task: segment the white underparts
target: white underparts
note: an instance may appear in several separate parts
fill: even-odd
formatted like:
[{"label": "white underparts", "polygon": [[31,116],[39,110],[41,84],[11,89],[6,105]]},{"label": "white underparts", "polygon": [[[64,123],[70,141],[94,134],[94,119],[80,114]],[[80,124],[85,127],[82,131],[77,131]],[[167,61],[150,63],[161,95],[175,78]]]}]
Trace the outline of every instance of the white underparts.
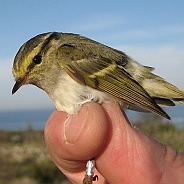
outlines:
[{"label": "white underparts", "polygon": [[106,93],[100,91],[84,85],[82,85],[74,81],[70,76],[65,73],[61,78],[59,81],[60,81],[57,86],[54,90],[50,96],[53,100],[57,109],[57,110],[66,112],[69,114],[73,114],[79,111],[82,104],[83,104],[90,101],[95,101],[99,103],[112,99],[112,97]]}]

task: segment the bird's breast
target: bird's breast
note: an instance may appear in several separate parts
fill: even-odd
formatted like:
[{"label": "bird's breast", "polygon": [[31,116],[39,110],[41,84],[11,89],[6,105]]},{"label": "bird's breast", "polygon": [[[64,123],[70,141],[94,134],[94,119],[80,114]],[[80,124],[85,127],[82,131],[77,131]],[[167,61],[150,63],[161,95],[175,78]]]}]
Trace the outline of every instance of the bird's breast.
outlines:
[{"label": "bird's breast", "polygon": [[56,85],[55,89],[52,89],[52,92],[49,92],[49,96],[51,97],[55,104],[57,110],[60,111],[64,111],[68,113],[69,114],[73,114],[79,111],[82,105],[83,104],[90,101],[94,101],[99,103],[103,103],[101,102],[112,100],[113,98],[112,96],[106,93],[90,87],[85,85],[82,85],[73,80],[68,74],[64,74],[59,80],[58,84]]}]

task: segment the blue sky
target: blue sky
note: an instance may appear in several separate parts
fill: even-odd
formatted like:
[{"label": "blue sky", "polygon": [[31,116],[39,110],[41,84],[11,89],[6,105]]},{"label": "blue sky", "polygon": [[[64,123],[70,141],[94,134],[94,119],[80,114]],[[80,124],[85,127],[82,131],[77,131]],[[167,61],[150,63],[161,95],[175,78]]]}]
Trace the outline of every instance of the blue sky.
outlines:
[{"label": "blue sky", "polygon": [[183,74],[184,64],[184,0],[151,1],[147,0],[132,1],[116,0],[112,1],[98,0],[88,1],[84,0],[78,1],[69,0],[65,1],[57,0],[48,1],[22,0],[16,1],[8,0],[0,3],[0,9],[0,73],[0,110],[24,109],[43,108],[54,107],[52,102],[44,92],[34,86],[28,85],[21,88],[15,95],[11,96],[11,91],[14,81],[11,70],[14,57],[20,46],[26,41],[37,34],[50,31],[67,32],[77,33],[86,36],[110,46],[124,51],[133,58],[144,65],[152,66],[156,68],[155,73],[163,77],[184,90]]}]

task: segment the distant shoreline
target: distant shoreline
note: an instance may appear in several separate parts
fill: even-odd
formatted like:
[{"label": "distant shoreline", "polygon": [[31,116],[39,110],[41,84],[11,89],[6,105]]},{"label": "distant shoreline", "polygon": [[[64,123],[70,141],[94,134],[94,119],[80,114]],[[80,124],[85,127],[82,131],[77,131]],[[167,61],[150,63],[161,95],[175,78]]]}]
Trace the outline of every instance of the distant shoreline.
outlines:
[{"label": "distant shoreline", "polygon": [[[41,109],[29,110],[9,111],[0,111],[0,129],[7,130],[24,130],[31,127],[34,130],[43,130],[46,122],[49,117],[54,110],[55,109],[51,108],[49,109]],[[179,128],[184,128],[184,106],[180,105],[176,105],[176,107],[169,108],[165,108],[166,112],[171,116],[172,120],[171,122],[172,122]],[[145,115],[152,114],[150,113],[141,113],[129,110],[126,110],[126,113],[130,120],[131,121],[137,120],[141,115],[144,118]]]}]

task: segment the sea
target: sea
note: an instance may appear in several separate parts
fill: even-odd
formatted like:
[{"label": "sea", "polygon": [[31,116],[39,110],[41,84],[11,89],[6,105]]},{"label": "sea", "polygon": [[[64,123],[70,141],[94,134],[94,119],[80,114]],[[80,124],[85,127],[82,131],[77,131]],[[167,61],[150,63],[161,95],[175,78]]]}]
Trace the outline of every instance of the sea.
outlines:
[{"label": "sea", "polygon": [[[0,130],[7,130],[16,131],[32,129],[35,130],[43,130],[46,122],[51,114],[54,110],[54,109],[49,108],[51,109],[39,109],[29,110],[9,111],[0,111]],[[178,128],[184,128],[184,106],[180,105],[176,105],[175,107],[164,108],[165,111],[170,115],[171,119],[171,123],[175,124]],[[129,110],[126,110],[126,113],[130,121],[135,121],[146,114],[147,115],[152,113],[147,113],[137,112]]]}]

